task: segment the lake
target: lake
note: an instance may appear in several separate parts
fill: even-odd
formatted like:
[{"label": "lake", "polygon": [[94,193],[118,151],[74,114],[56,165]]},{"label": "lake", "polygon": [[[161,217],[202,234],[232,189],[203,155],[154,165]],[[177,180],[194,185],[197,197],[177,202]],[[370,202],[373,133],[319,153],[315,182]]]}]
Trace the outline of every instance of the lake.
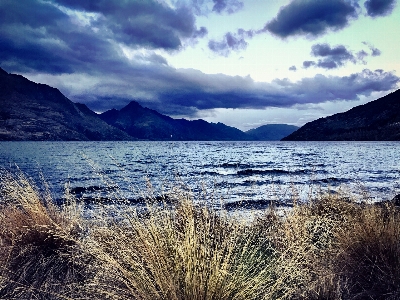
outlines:
[{"label": "lake", "polygon": [[131,201],[139,199],[150,186],[157,196],[172,188],[183,185],[205,198],[229,201],[248,200],[279,200],[290,201],[294,196],[305,202],[310,195],[323,191],[342,189],[358,194],[365,194],[373,200],[388,200],[400,193],[400,142],[170,142],[138,141],[136,142],[0,142],[0,167],[8,169],[20,169],[38,183],[42,176],[49,185],[55,199],[62,199],[66,187],[80,197],[86,199],[113,197],[123,197]]}]

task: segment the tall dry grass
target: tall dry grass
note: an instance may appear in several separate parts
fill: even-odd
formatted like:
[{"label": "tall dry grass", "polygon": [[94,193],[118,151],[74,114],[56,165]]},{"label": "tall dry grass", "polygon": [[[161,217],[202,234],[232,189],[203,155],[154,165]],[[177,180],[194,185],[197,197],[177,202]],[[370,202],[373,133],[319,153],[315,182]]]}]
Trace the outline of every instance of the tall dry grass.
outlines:
[{"label": "tall dry grass", "polygon": [[352,198],[347,195],[341,193],[322,195],[306,204],[294,207],[287,215],[276,232],[279,247],[288,251],[289,256],[287,261],[298,259],[302,261],[302,266],[304,277],[299,277],[298,290],[291,296],[295,299],[400,299],[400,209],[392,204],[378,205]]},{"label": "tall dry grass", "polygon": [[89,219],[82,218],[83,210],[67,193],[67,203],[62,206],[54,205],[49,192],[38,188],[21,173],[12,173],[2,170],[0,177],[0,299],[192,299],[400,299],[400,248],[399,209],[393,205],[377,205],[361,203],[359,199],[352,199],[344,193],[320,195],[304,204],[298,204],[283,213],[272,207],[259,214],[252,221],[246,220],[246,214],[233,216],[221,208],[214,208],[198,199],[184,189],[171,189],[164,203],[149,197],[145,208],[121,203],[113,212],[109,206],[99,205]]},{"label": "tall dry grass", "polygon": [[343,295],[352,299],[400,299],[400,210],[391,204],[386,204],[382,206],[376,206],[363,208],[351,221],[346,232],[339,232],[338,236],[339,252],[334,270],[336,273],[340,274],[346,288]]},{"label": "tall dry grass", "polygon": [[265,299],[271,299],[279,290],[277,286],[275,270],[277,255],[268,238],[257,228],[252,226],[240,219],[229,217],[225,212],[212,209],[205,205],[195,204],[188,193],[175,193],[174,206],[167,209],[149,204],[147,216],[143,217],[135,209],[124,213],[125,225],[115,225],[98,227],[92,233],[91,251],[98,258],[100,263],[94,286],[101,287],[104,296],[119,299]]},{"label": "tall dry grass", "polygon": [[83,279],[85,267],[82,263],[87,259],[83,257],[78,238],[81,224],[81,220],[78,211],[70,206],[63,209],[53,204],[48,191],[41,191],[26,177],[20,171],[13,174],[7,171],[1,170],[0,175],[0,273],[1,278],[0,293],[0,299],[69,299],[74,297],[74,286]]}]

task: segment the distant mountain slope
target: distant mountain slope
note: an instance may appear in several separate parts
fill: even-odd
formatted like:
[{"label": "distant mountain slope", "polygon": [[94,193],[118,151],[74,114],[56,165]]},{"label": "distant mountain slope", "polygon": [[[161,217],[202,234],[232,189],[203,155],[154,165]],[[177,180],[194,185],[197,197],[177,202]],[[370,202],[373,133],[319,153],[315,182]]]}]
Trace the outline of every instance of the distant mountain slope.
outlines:
[{"label": "distant mountain slope", "polygon": [[257,128],[246,131],[246,134],[250,135],[254,140],[267,141],[274,141],[274,140],[278,141],[292,133],[298,129],[299,129],[299,127],[291,125],[283,124],[266,124],[268,125],[264,125]]},{"label": "distant mountain slope", "polygon": [[400,90],[396,91],[381,98],[363,105],[357,106],[346,112],[337,114],[324,118],[319,119],[308,123],[290,135],[283,139],[287,141],[333,141],[346,140],[369,141],[388,140],[396,141],[400,140]]},{"label": "distant mountain slope", "polygon": [[191,121],[183,119],[175,119],[161,114],[156,111],[143,107],[138,103],[133,101],[120,110],[112,109],[101,114],[100,117],[109,124],[123,130],[132,136],[139,139],[158,140],[245,140],[249,140],[250,137],[238,129],[219,123],[209,123],[203,120],[197,120]]},{"label": "distant mountain slope", "polygon": [[273,140],[278,140],[287,134],[285,129],[293,131],[290,125],[269,125],[251,130],[246,133],[236,128],[220,123],[209,123],[203,120],[196,120],[174,119],[147,108],[142,107],[139,103],[133,101],[125,107],[120,110],[113,109],[98,115],[83,104],[74,103],[67,98],[57,89],[44,84],[37,84],[20,75],[10,74],[0,68],[0,141],[25,140],[83,141],[92,140],[133,140],[137,139],[152,140],[179,140],[220,141]]},{"label": "distant mountain slope", "polygon": [[72,102],[62,94],[59,90],[43,84],[37,84],[19,75],[9,74],[0,68],[0,140],[114,140],[127,140],[132,139],[128,134],[109,125],[103,121],[92,111],[83,104],[76,104]]}]

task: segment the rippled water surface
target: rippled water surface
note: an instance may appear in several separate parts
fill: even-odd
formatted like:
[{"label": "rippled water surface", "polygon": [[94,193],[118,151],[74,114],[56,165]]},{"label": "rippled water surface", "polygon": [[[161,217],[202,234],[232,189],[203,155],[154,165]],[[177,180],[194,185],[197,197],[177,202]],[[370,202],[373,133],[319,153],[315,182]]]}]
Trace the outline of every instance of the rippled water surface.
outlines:
[{"label": "rippled water surface", "polygon": [[62,196],[66,183],[70,184],[69,189],[86,197],[93,197],[117,191],[128,199],[138,199],[150,182],[157,195],[179,183],[184,183],[195,192],[205,191],[217,198],[223,198],[228,201],[239,200],[290,199],[294,194],[305,200],[309,194],[319,190],[346,188],[360,193],[364,192],[377,199],[390,199],[400,192],[400,143],[396,142],[141,142],[0,142],[0,168],[14,168],[16,166],[37,181],[42,173],[57,198]]}]

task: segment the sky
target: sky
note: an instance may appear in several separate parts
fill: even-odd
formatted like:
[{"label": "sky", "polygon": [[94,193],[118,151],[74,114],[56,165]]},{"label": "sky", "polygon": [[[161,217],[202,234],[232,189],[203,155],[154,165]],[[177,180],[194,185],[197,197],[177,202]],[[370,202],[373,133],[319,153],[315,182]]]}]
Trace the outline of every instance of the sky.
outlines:
[{"label": "sky", "polygon": [[114,108],[120,109],[134,100],[144,106],[175,118],[197,119],[201,118],[210,122],[221,122],[245,131],[266,124],[288,124],[301,126],[310,121],[344,111],[381,97],[399,88],[400,74],[400,6],[396,0],[31,0],[23,1],[0,0],[0,67],[10,73],[20,74],[35,82],[47,84],[57,88],[72,101],[83,103],[98,113]]}]

